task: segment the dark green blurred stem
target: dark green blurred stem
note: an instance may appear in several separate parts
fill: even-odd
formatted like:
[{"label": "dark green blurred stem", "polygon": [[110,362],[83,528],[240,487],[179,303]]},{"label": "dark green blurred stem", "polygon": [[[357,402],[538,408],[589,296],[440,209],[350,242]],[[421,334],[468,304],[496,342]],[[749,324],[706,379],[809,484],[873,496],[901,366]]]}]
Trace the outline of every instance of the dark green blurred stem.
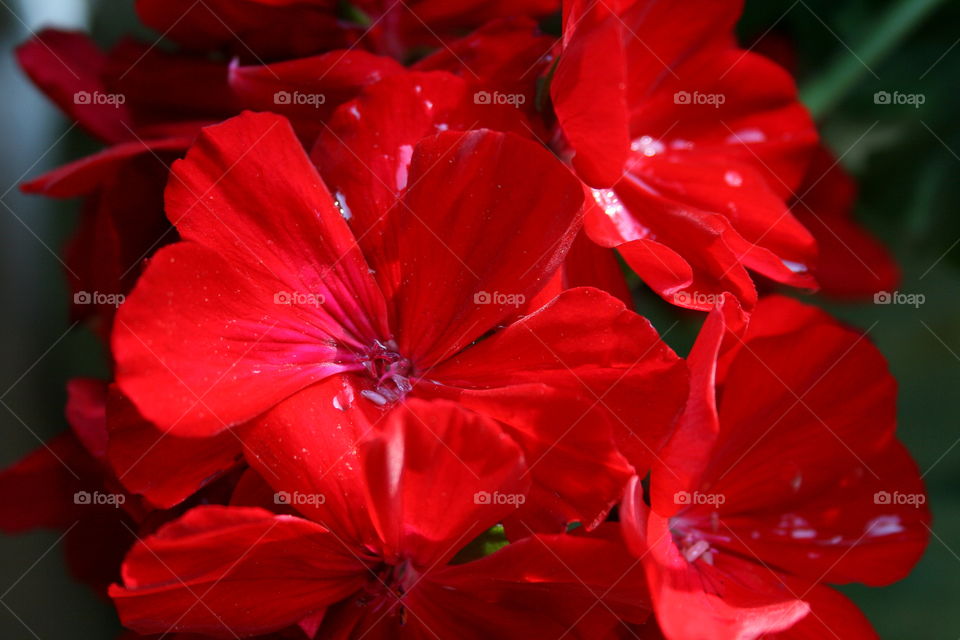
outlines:
[{"label": "dark green blurred stem", "polygon": [[941,201],[940,191],[950,178],[954,160],[944,155],[927,162],[924,171],[920,172],[910,216],[906,218],[907,241],[914,245],[925,238],[929,238],[934,234],[939,215],[943,213],[939,208],[937,203]]},{"label": "dark green blurred stem", "polygon": [[903,0],[892,5],[885,15],[880,16],[873,28],[869,29],[868,36],[853,49],[853,53],[843,46],[825,73],[810,82],[801,92],[802,98],[816,119],[820,120],[827,115],[863,75],[870,74],[873,66],[878,64],[906,38],[943,0]]}]

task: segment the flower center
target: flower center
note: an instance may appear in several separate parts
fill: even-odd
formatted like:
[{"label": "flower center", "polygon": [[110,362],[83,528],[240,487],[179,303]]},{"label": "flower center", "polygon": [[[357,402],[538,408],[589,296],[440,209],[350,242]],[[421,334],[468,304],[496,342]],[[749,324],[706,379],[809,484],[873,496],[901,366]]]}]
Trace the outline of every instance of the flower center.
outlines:
[{"label": "flower center", "polygon": [[398,353],[398,346],[394,340],[390,340],[385,343],[377,341],[361,359],[361,363],[374,383],[374,388],[361,391],[361,395],[380,407],[400,400],[413,388],[409,378],[412,371],[412,365],[410,361]]},{"label": "flower center", "polygon": [[713,555],[714,551],[711,546],[709,541],[701,537],[694,531],[681,536],[675,535],[674,539],[683,557],[690,563],[695,563],[698,559],[702,559],[708,564],[713,565]]},{"label": "flower center", "polygon": [[681,514],[670,519],[670,529],[674,543],[686,561],[692,564],[701,559],[708,564],[713,565],[715,554],[719,552],[711,543],[724,541],[725,537],[718,534],[719,524],[719,516],[718,512],[713,512],[708,523],[684,518]]},{"label": "flower center", "polygon": [[417,582],[419,574],[407,560],[399,564],[391,564],[383,561],[370,569],[371,575],[367,585],[358,595],[355,602],[360,606],[370,606],[374,611],[398,617],[400,624],[406,623],[406,610],[403,603],[403,598],[410,587]]}]

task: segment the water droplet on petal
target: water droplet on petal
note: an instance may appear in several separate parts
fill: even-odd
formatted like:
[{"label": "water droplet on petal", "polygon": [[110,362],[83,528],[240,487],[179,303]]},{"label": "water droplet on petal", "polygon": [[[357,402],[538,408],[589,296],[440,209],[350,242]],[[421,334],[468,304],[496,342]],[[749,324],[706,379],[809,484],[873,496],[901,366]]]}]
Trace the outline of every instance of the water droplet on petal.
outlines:
[{"label": "water droplet on petal", "polygon": [[743,130],[733,133],[727,137],[727,143],[734,144],[742,144],[761,143],[767,140],[765,133],[759,129],[755,128],[748,128]]},{"label": "water droplet on petal", "polygon": [[342,215],[345,220],[351,220],[353,216],[352,212],[350,208],[347,204],[344,194],[338,191],[335,195],[336,204]]},{"label": "water droplet on petal", "polygon": [[625,241],[630,241],[640,239],[648,235],[648,231],[635,220],[612,189],[593,189],[592,194],[596,202],[613,223]]},{"label": "water droplet on petal", "polygon": [[643,136],[631,142],[631,150],[642,154],[647,157],[652,157],[666,149],[663,143],[649,136]]},{"label": "water droplet on petal", "polygon": [[743,179],[740,173],[735,171],[729,170],[724,174],[724,179],[727,184],[732,187],[739,187],[743,184]]},{"label": "water droplet on petal", "polygon": [[396,169],[396,187],[398,191],[403,189],[407,186],[408,172],[408,166],[412,157],[413,149],[412,145],[402,145],[399,149],[399,162]]},{"label": "water droplet on petal", "polygon": [[900,520],[899,516],[893,515],[879,516],[871,520],[866,526],[866,534],[872,537],[876,537],[895,534],[903,532],[904,528]]},{"label": "water droplet on petal", "polygon": [[796,262],[787,260],[782,260],[783,264],[794,273],[806,273],[808,270],[807,266],[801,263]]}]

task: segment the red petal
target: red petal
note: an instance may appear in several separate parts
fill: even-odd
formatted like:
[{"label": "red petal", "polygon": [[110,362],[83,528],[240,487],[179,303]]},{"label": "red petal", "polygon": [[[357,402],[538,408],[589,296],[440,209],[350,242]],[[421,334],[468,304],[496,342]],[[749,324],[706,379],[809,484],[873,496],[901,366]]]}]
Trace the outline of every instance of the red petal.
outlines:
[{"label": "red petal", "polygon": [[[600,246],[590,240],[585,233],[580,233],[574,241],[565,261],[563,271],[564,288],[594,287],[605,291],[624,303],[627,308],[632,308],[633,300],[615,251]],[[551,296],[545,303],[556,296]]]},{"label": "red petal", "polygon": [[852,218],[852,214],[857,186],[831,153],[822,148],[809,168],[805,182],[797,191],[799,198],[792,203],[792,210],[797,219],[809,229],[816,239],[818,251],[815,275],[823,293],[844,298],[865,297],[879,291],[893,291],[901,280],[899,270],[889,251]]},{"label": "red petal", "polygon": [[[662,206],[683,206],[686,212],[701,216],[722,214],[734,230],[726,234],[726,243],[744,266],[790,286],[812,286],[812,280],[807,272],[815,262],[815,247],[813,237],[792,215],[784,202],[768,184],[761,172],[749,164],[732,159],[729,151],[715,153],[686,154],[682,157],[670,157],[670,153],[645,161],[633,170],[633,176],[649,189],[655,190],[665,202]],[[656,211],[637,210],[635,215],[639,222],[657,231]],[[715,274],[715,278],[722,279],[724,274]]]},{"label": "red petal", "polygon": [[[729,504],[736,502],[738,508],[767,507],[804,496],[816,495],[834,483],[843,473],[882,451],[892,439],[895,425],[895,384],[880,353],[867,339],[836,324],[815,324],[783,336],[747,340],[727,372],[719,402],[721,436],[702,482],[722,482]],[[758,486],[757,478],[768,479]]]},{"label": "red petal", "polygon": [[[641,469],[647,468],[681,405],[686,392],[685,366],[661,339],[647,320],[625,308],[622,302],[597,289],[579,288],[566,291],[541,309],[491,336],[434,369],[430,376],[446,385],[472,390],[491,389],[521,384],[543,384],[583,398],[607,415],[617,434],[619,442],[633,464]],[[582,329],[590,326],[590,340],[584,340]]]},{"label": "red petal", "polygon": [[247,458],[263,479],[274,487],[280,500],[343,537],[361,544],[373,544],[376,539],[366,502],[365,481],[357,447],[364,436],[372,433],[379,415],[364,415],[364,409],[374,406],[360,396],[361,388],[354,377],[337,375],[319,382],[287,399],[240,431],[247,450]]},{"label": "red petal", "polygon": [[[796,286],[813,286],[808,272],[813,266],[815,253],[812,238],[785,208],[784,199],[798,185],[817,139],[811,119],[797,100],[794,82],[782,69],[758,56],[729,48],[690,61],[680,77],[664,76],[668,81],[637,105],[631,135],[640,145],[629,161],[631,176],[644,189],[683,209],[691,208],[697,217],[722,214],[735,233],[726,232],[726,243],[743,265],[779,281]],[[640,205],[630,205],[631,213],[660,240],[664,223]],[[722,104],[695,104],[691,95],[723,96]],[[712,271],[711,278],[722,280],[731,270],[727,266],[722,272]],[[687,96],[687,103],[677,104],[678,95]],[[625,201],[631,196],[617,192]]]},{"label": "red petal", "polygon": [[[169,217],[185,240],[192,240],[219,252],[221,256],[239,265],[247,265],[253,257],[263,266],[258,275],[284,280],[288,284],[308,285],[296,290],[325,295],[324,306],[365,345],[370,338],[383,337],[383,304],[353,237],[321,179],[293,135],[287,119],[271,114],[245,113],[222,124],[205,129],[185,159],[176,163],[165,199]],[[300,232],[291,235],[290,228],[299,228]],[[314,266],[306,274],[303,265]],[[282,216],[270,215],[274,211],[284,212]]]},{"label": "red petal", "polygon": [[311,57],[285,61],[268,65],[250,66],[230,65],[230,86],[245,107],[275,112],[289,117],[297,131],[307,140],[313,140],[324,128],[323,123],[339,105],[354,98],[362,88],[403,70],[402,66],[392,59],[357,50],[342,50]]},{"label": "red petal", "polygon": [[626,539],[634,554],[643,561],[649,583],[657,619],[665,637],[672,640],[712,640],[719,638],[745,640],[789,627],[808,612],[809,608],[772,570],[721,552],[713,556],[713,565],[701,558],[689,563],[674,543],[668,520],[649,510],[644,503],[639,478],[634,478],[626,493],[620,513]]},{"label": "red petal", "polygon": [[76,506],[73,493],[85,486],[85,481],[89,482],[88,473],[95,467],[88,454],[72,433],[64,433],[52,439],[0,473],[0,530],[12,534],[35,528],[68,528],[75,520]]},{"label": "red petal", "polygon": [[347,46],[353,38],[352,30],[344,27],[336,18],[334,2],[307,0],[303,1],[251,0],[205,0],[201,4],[190,0],[137,0],[136,7],[140,19],[147,25],[168,38],[189,47],[204,50],[225,48],[245,57],[262,58],[290,58],[313,54],[323,49],[341,48]]},{"label": "red petal", "polygon": [[[68,566],[77,579],[101,593],[117,577],[122,555],[131,542],[130,528],[134,524],[126,514],[137,509],[128,498],[120,509],[117,504],[92,504],[89,499],[91,493],[118,495],[100,466],[91,456],[73,433],[64,433],[54,438],[10,467],[0,472],[0,530],[10,535],[38,528],[62,529],[66,535],[63,541]],[[88,413],[79,411],[75,398],[72,413]],[[72,395],[77,396],[75,383]],[[83,416],[84,422],[92,416]],[[89,500],[83,501],[83,492]]]},{"label": "red petal", "polygon": [[558,9],[558,2],[554,0],[460,0],[453,2],[446,0],[414,0],[410,4],[419,19],[434,25],[467,26],[506,16],[546,16]]},{"label": "red petal", "polygon": [[127,106],[123,104],[107,103],[95,99],[95,94],[112,95],[105,86],[101,76],[107,64],[107,58],[86,34],[50,29],[45,29],[17,49],[17,57],[20,65],[38,87],[73,120],[77,121],[93,135],[107,142],[118,142],[132,139],[133,135],[124,123],[131,121]]},{"label": "red petal", "polygon": [[610,187],[619,180],[623,172],[630,141],[626,91],[626,68],[624,62],[624,24],[615,16],[575,33],[569,40],[555,69],[550,85],[550,90],[556,114],[568,142],[575,151],[572,161],[578,173],[586,183],[593,187]]},{"label": "red petal", "polygon": [[[425,282],[433,286],[438,272],[450,262],[450,275],[467,279],[459,285],[464,288],[479,273],[462,273],[471,254],[456,245],[463,240],[443,225],[454,226],[459,233],[468,226],[461,222],[470,212],[461,212],[459,202],[451,211],[444,210],[446,203],[432,204],[439,192],[455,198],[466,186],[462,172],[458,180],[446,175],[437,180],[446,171],[475,171],[465,158],[455,166],[423,156],[422,177],[411,175],[414,149],[423,138],[441,131],[488,126],[499,130],[505,112],[516,127],[514,108],[474,104],[465,81],[445,73],[397,74],[367,88],[359,98],[339,108],[311,154],[333,191],[384,291],[391,292],[409,277],[407,257],[399,261],[397,246],[408,240],[437,260]],[[529,165],[518,176],[531,175],[541,166],[549,174],[560,175],[562,185],[572,183],[572,177],[563,175],[555,161],[531,144],[517,156]],[[513,183],[495,175],[489,178],[503,181],[500,190],[486,183],[487,177],[477,182],[474,191],[489,190],[484,199],[498,193],[513,199],[514,194],[505,192]],[[411,209],[412,201],[397,202],[407,188],[416,186],[416,193],[431,193],[422,209]],[[470,287],[447,301],[450,306],[471,303],[477,288]],[[570,198],[569,188],[562,188],[542,205],[564,208],[558,201]],[[510,215],[511,206],[529,206],[533,212],[541,204],[536,201],[499,206],[495,211]],[[494,157],[499,151],[487,151],[491,157],[476,156],[475,161],[505,164]],[[534,279],[538,274],[524,263],[519,272]],[[559,247],[540,246],[538,255],[548,256]],[[510,137],[505,152],[524,148]],[[547,229],[552,230],[564,223],[565,212]],[[496,305],[488,306],[488,314],[499,311]],[[426,317],[421,308],[416,310],[417,317]],[[497,222],[482,220],[491,227]],[[517,235],[512,228],[507,237]],[[472,327],[483,333],[487,328]],[[463,145],[463,156],[469,152]]]},{"label": "red petal", "polygon": [[477,536],[504,518],[525,501],[529,483],[520,447],[490,419],[464,410],[449,402],[410,399],[388,413],[383,432],[362,445],[360,452],[366,482],[367,496],[384,548],[385,558],[407,558],[426,569],[447,561]]},{"label": "red petal", "polygon": [[167,194],[168,213],[187,242],[159,251],[120,313],[112,342],[118,364],[118,385],[150,422],[179,435],[207,435],[252,418],[296,390],[327,375],[349,368],[341,344],[359,350],[386,336],[384,302],[342,217],[286,122],[278,116],[246,114],[205,130],[185,160],[176,163]]},{"label": "red petal", "polygon": [[398,269],[385,246],[392,241],[385,220],[396,213],[390,210],[408,182],[408,174],[413,148],[420,139],[446,129],[461,129],[477,120],[462,123],[461,113],[467,92],[466,82],[445,73],[404,73],[391,76],[365,89],[357,99],[341,106],[334,114],[313,148],[311,156],[330,188],[379,279],[383,279],[385,271]]},{"label": "red petal", "polygon": [[[523,104],[516,107],[534,119],[529,124],[536,128],[538,118],[535,92],[537,79],[550,63],[549,54],[554,47],[555,40],[540,31],[536,22],[527,18],[518,17],[514,9],[512,17],[506,19],[489,21],[482,27],[457,40],[453,40],[412,66],[418,70],[444,70],[460,76],[476,88],[504,93],[523,94]],[[544,130],[543,137],[549,135]]]},{"label": "red petal", "polygon": [[[784,200],[799,183],[817,139],[810,117],[798,101],[795,86],[787,73],[760,57],[735,48],[729,31],[740,12],[740,2],[656,3],[632,2],[608,12],[574,6],[566,17],[578,27],[568,39],[560,68],[581,39],[598,34],[604,29],[650,34],[648,38],[623,37],[624,55],[608,57],[605,67],[625,69],[625,82],[618,87],[613,80],[595,83],[582,101],[585,113],[596,114],[625,98],[630,111],[630,155],[620,172],[599,186],[614,186],[616,194],[598,194],[610,221],[594,221],[590,234],[607,247],[630,243],[623,256],[658,294],[677,305],[708,311],[724,292],[732,292],[748,310],[757,298],[746,267],[785,284],[813,288],[814,239],[787,209]],[[579,156],[586,143],[572,141],[576,135],[595,141],[584,132],[570,131],[563,121],[563,109],[575,107],[577,102],[554,91],[554,103],[565,133]],[[620,157],[623,144],[607,140],[606,146],[613,149],[603,160]],[[616,126],[617,117],[606,114],[607,127]],[[603,39],[615,46],[622,38],[611,36]],[[700,95],[715,101],[701,105]]]},{"label": "red petal", "polygon": [[124,95],[136,120],[136,129],[140,137],[157,136],[163,131],[171,135],[176,131],[198,133],[202,125],[212,124],[236,114],[240,107],[227,82],[227,62],[221,59],[165,51],[154,42],[146,43],[125,39],[110,51],[104,75],[110,87]]},{"label": "red petal", "polygon": [[66,416],[72,430],[91,457],[102,463],[106,455],[108,437],[106,425],[106,382],[89,378],[74,378],[67,383],[67,397]]},{"label": "red petal", "polygon": [[365,564],[349,549],[319,525],[290,516],[277,516],[257,508],[197,507],[136,544],[128,554],[123,567],[124,584],[112,586],[110,592],[124,625],[141,633],[183,631],[203,633],[220,639],[280,630],[360,589],[368,576]]},{"label": "red petal", "polygon": [[[797,97],[796,86],[791,76],[779,66],[761,56],[721,43],[712,50],[702,50],[698,56],[690,58],[678,75],[661,74],[662,84],[637,103],[631,132],[634,139],[649,135],[651,143],[643,144],[638,159],[647,158],[659,163],[663,158],[691,161],[719,153],[737,164],[747,164],[763,174],[770,189],[782,199],[789,197],[803,179],[818,140],[814,124]],[[710,96],[723,96],[721,103],[694,96],[698,94]],[[750,185],[744,182],[741,188],[745,195]],[[677,96],[676,92],[686,92],[687,96]]]},{"label": "red petal", "polygon": [[530,465],[533,482],[530,499],[511,521],[511,525],[519,523],[524,530],[555,532],[564,530],[568,523],[580,522],[592,529],[605,518],[632,469],[615,445],[612,426],[602,410],[584,397],[563,389],[542,384],[519,384],[486,389],[435,388],[431,391],[443,397],[454,397],[463,405],[502,422],[506,431],[517,441]]},{"label": "red petal", "polygon": [[[713,542],[725,551],[819,581],[885,584],[904,576],[919,558],[927,542],[929,517],[922,481],[908,454],[895,438],[895,384],[880,353],[862,336],[843,328],[824,313],[776,296],[760,303],[744,342],[737,338],[735,326],[726,328],[740,344],[721,358],[730,362],[716,378],[716,350],[720,348],[719,311],[711,316],[690,358],[694,389],[686,413],[651,480],[654,509],[663,516],[678,514],[698,529],[713,532]],[[697,492],[723,497],[720,503],[677,502],[675,491]],[[716,393],[719,415],[712,405]]]},{"label": "red petal", "polygon": [[879,638],[866,616],[844,595],[828,587],[818,586],[801,590],[799,585],[793,589],[802,594],[803,600],[810,605],[810,613],[787,630],[764,636],[773,640],[821,640],[825,638],[834,638],[838,640],[874,640]]},{"label": "red petal", "polygon": [[651,503],[656,512],[667,517],[680,509],[674,497],[677,492],[691,492],[698,488],[720,434],[720,427],[716,403],[717,361],[722,351],[736,345],[745,328],[745,320],[735,298],[726,293],[721,303],[710,312],[687,359],[690,376],[690,392],[684,410],[670,439],[660,452],[652,473],[657,482],[651,482]]},{"label": "red petal", "polygon": [[674,0],[652,4],[639,0],[621,0],[615,8],[629,34],[625,39],[625,52],[624,63],[627,68],[628,102],[635,116],[644,103],[643,97],[649,98],[656,92],[662,92],[679,78],[687,78],[716,56],[720,49],[731,46],[733,26],[742,14],[743,0],[704,0],[684,1]]},{"label": "red petal", "polygon": [[567,635],[586,638],[607,638],[623,619],[639,623],[647,619],[650,605],[641,566],[627,551],[619,539],[609,536],[576,536],[563,534],[527,537],[479,560],[449,567],[427,576],[407,600],[409,608],[424,625],[445,637],[467,638],[554,639]]},{"label": "red petal", "polygon": [[[601,192],[602,212],[608,220],[600,218],[595,207],[587,219],[587,229],[593,239],[604,238],[606,246],[616,246],[626,261],[653,290],[669,302],[683,307],[708,311],[720,300],[725,292],[733,293],[745,308],[750,309],[755,303],[757,296],[753,283],[733,246],[743,247],[743,241],[722,216],[699,211],[694,215],[681,204],[651,192],[633,179],[621,181],[616,190]],[[613,232],[621,234],[625,244],[608,243]],[[634,212],[648,212],[642,223]]]},{"label": "red petal", "polygon": [[619,2],[614,4],[577,2],[564,3],[564,49],[552,81],[551,94],[560,125],[576,154],[572,160],[584,180],[593,187],[611,187],[622,175],[630,140],[643,134],[630,131],[628,118],[632,110],[635,114],[650,96],[677,75],[676,68],[692,66],[689,60],[707,57],[718,41],[724,38],[739,14],[740,2],[698,2],[678,3]]},{"label": "red petal", "polygon": [[776,508],[722,516],[724,525],[735,533],[727,546],[735,551],[790,572],[822,582],[838,583],[859,582],[875,586],[882,586],[904,578],[922,556],[929,540],[930,513],[924,488],[919,472],[908,451],[895,440],[882,454],[868,459],[865,466],[846,464],[850,469],[838,477],[835,485],[813,499],[783,502]]},{"label": "red petal", "polygon": [[103,182],[95,187],[85,200],[80,225],[66,250],[66,261],[70,268],[70,284],[75,297],[71,312],[73,317],[80,319],[93,315],[102,323],[96,328],[106,338],[109,334],[113,318],[124,294],[129,292],[140,273],[142,263],[155,249],[175,239],[163,212],[162,195],[169,171],[165,162],[151,154],[140,153],[114,165],[114,172],[103,176]]},{"label": "red petal", "polygon": [[112,177],[121,165],[133,157],[152,152],[178,152],[185,151],[193,141],[193,137],[176,137],[153,140],[141,140],[117,144],[95,154],[80,159],[46,173],[22,185],[21,189],[27,193],[36,193],[56,197],[71,197],[88,194]]},{"label": "red petal", "polygon": [[117,479],[129,491],[142,495],[159,508],[170,508],[184,500],[226,471],[236,466],[243,454],[239,440],[233,433],[223,433],[207,438],[181,438],[162,431],[142,418],[133,405],[114,387],[110,394],[107,409],[107,424],[109,431],[109,461]]},{"label": "red petal", "polygon": [[229,506],[250,507],[258,507],[280,513],[288,513],[292,515],[296,513],[292,508],[285,509],[284,505],[278,505],[275,491],[254,468],[247,468],[240,476],[230,496]]},{"label": "red petal", "polygon": [[[576,232],[584,193],[576,179],[548,152],[539,145],[512,135],[483,130],[466,133],[446,133],[421,141],[414,150],[409,172],[409,185],[400,204],[387,219],[388,234],[396,244],[399,277],[384,287],[388,299],[393,299],[398,341],[403,353],[424,368],[462,349],[502,320],[545,285],[550,275],[557,269]],[[550,190],[529,190],[530,184],[551,184]]]}]

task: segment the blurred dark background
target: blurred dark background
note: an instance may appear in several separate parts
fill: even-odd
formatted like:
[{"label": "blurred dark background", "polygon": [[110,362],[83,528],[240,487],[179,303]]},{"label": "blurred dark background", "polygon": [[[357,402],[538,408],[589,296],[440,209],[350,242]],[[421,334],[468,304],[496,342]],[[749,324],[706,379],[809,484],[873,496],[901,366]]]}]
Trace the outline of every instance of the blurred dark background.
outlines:
[{"label": "blurred dark background", "polygon": [[[844,589],[866,611],[883,638],[960,639],[960,233],[960,3],[941,0],[749,0],[740,28],[743,43],[762,41],[790,52],[803,96],[821,124],[824,137],[861,184],[858,218],[893,249],[904,271],[900,292],[925,295],[923,305],[845,304],[807,297],[849,322],[867,331],[889,360],[899,384],[900,435],[916,457],[927,482],[935,518],[929,550],[910,578],[884,589],[853,587]],[[76,375],[103,375],[103,357],[91,332],[68,321],[66,285],[58,255],[76,220],[76,204],[20,195],[16,184],[97,148],[95,144],[73,126],[31,86],[15,64],[11,49],[45,24],[91,31],[99,42],[109,45],[127,31],[155,39],[136,24],[131,0],[0,0],[0,142],[0,300],[5,301],[0,323],[0,465],[6,467],[64,428],[65,381]],[[39,532],[0,540],[0,639],[113,638],[117,628],[109,607],[71,579],[64,566],[58,532]],[[667,339],[682,353],[689,346],[701,318],[685,314]],[[678,320],[674,312],[648,296],[641,296],[641,309],[664,331]],[[922,106],[875,104],[877,90],[924,95]]]}]

